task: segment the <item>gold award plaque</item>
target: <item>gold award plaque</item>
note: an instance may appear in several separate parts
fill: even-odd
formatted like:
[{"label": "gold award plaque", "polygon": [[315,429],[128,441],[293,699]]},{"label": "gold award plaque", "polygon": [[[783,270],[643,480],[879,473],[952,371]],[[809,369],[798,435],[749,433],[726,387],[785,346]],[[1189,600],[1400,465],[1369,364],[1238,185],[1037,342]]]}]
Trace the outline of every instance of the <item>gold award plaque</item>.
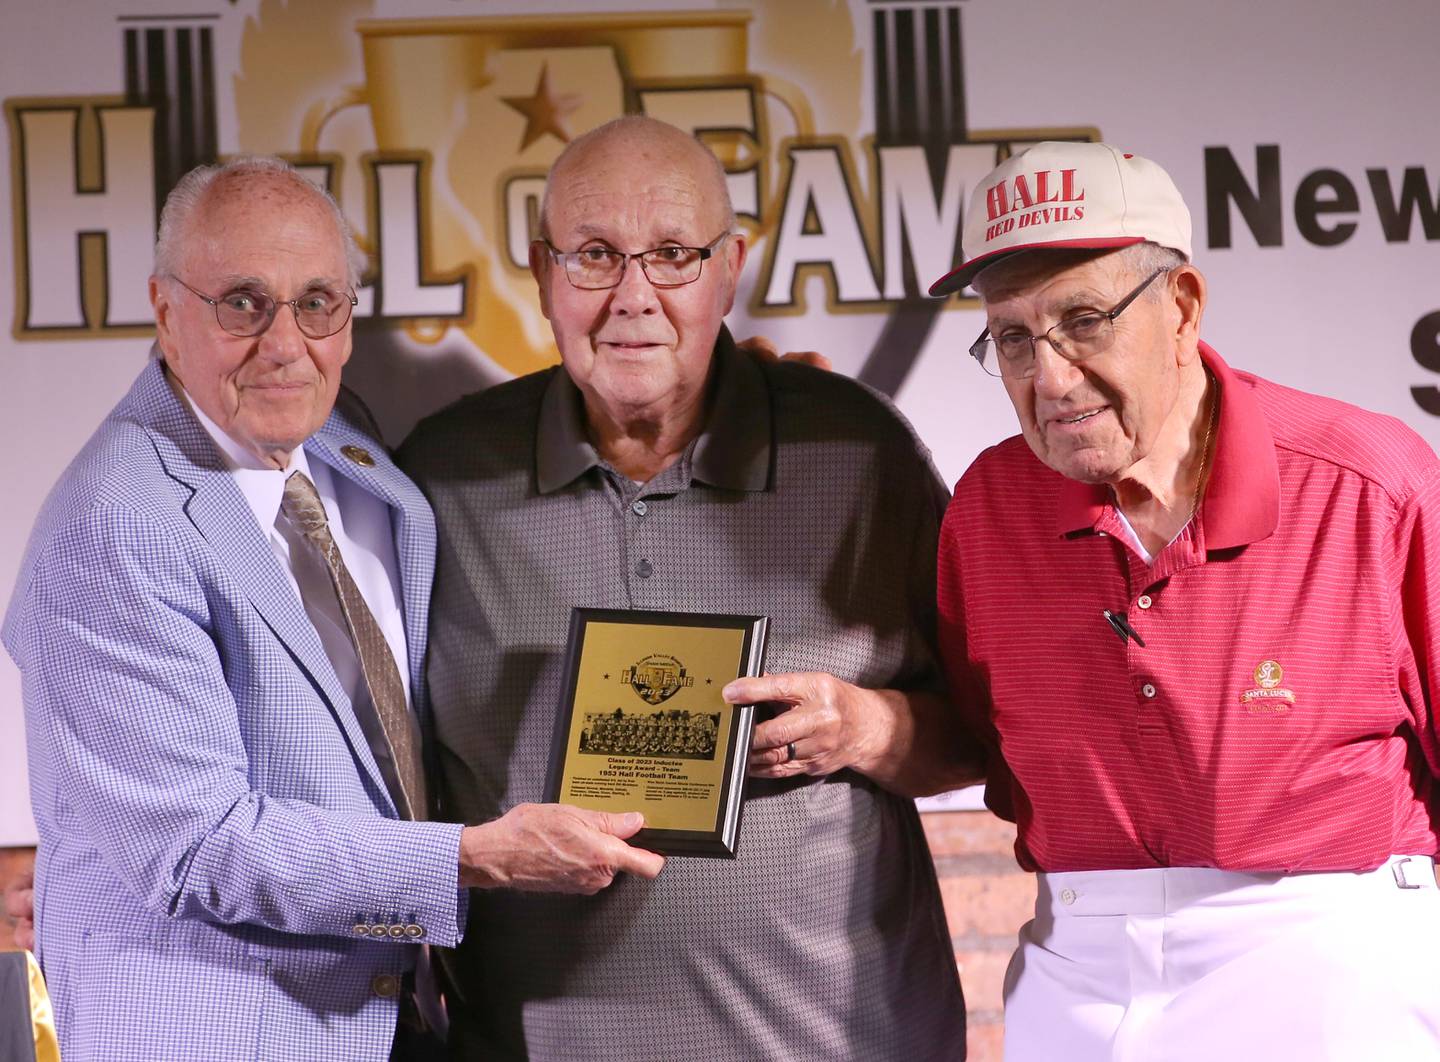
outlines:
[{"label": "gold award plaque", "polygon": [[738,676],[759,673],[763,658],[766,618],[631,610],[575,609],[572,618],[565,693],[557,720],[549,796],[559,802],[615,813],[640,811],[647,826],[634,840],[638,845],[673,854],[733,856],[737,844],[744,777],[753,720],[753,706],[729,705],[720,695],[725,684]]}]

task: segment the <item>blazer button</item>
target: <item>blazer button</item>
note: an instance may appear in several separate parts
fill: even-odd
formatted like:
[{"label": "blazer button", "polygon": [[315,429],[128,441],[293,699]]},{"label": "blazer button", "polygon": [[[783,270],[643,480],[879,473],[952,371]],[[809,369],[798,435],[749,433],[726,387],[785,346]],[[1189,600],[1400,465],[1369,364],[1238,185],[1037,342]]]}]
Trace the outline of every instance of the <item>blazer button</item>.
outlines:
[{"label": "blazer button", "polygon": [[382,998],[392,998],[399,994],[399,978],[391,974],[380,974],[373,978],[371,984],[372,990],[375,995]]},{"label": "blazer button", "polygon": [[405,927],[404,931],[406,936],[412,939],[419,939],[424,937],[426,932],[423,926],[416,924],[410,924]]},{"label": "blazer button", "polygon": [[404,925],[396,924],[389,927],[389,936],[393,939],[402,939],[405,935],[406,929]]},{"label": "blazer button", "polygon": [[370,934],[372,938],[381,939],[386,938],[389,934],[389,930],[387,926],[382,924],[377,924],[370,927]]},{"label": "blazer button", "polygon": [[365,923],[356,923],[352,928],[353,933],[359,936],[368,936],[371,928],[369,924]]}]

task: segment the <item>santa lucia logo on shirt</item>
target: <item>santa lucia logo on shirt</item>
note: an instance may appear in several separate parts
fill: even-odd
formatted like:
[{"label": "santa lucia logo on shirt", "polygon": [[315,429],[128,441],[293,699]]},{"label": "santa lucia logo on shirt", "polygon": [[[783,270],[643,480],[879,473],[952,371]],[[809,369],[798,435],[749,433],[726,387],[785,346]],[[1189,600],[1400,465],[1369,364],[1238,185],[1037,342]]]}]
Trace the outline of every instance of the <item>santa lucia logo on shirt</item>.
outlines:
[{"label": "santa lucia logo on shirt", "polygon": [[1253,679],[1256,686],[1241,692],[1239,700],[1251,714],[1279,714],[1288,712],[1297,699],[1294,691],[1281,685],[1285,673],[1277,660],[1268,659],[1260,662],[1253,671]]}]

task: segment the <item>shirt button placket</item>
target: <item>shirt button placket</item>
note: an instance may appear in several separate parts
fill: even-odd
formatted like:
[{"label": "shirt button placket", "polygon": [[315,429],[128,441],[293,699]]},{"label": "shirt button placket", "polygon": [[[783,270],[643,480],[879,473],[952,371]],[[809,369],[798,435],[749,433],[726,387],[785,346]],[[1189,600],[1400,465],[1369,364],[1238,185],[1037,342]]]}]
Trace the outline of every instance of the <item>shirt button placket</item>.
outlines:
[{"label": "shirt button placket", "polygon": [[630,573],[631,599],[638,607],[655,607],[654,598],[660,591],[652,577],[657,573],[654,558],[656,531],[654,522],[656,518],[653,503],[643,498],[636,498],[628,504],[624,519],[628,551],[631,560]]},{"label": "shirt button placket", "polygon": [[1137,714],[1138,735],[1142,740],[1138,753],[1142,762],[1158,751],[1150,742],[1163,740],[1165,725],[1163,717],[1163,702],[1158,699],[1159,691],[1154,681],[1145,681],[1139,688],[1140,697]]},{"label": "shirt button placket", "polygon": [[[1139,730],[1141,734],[1153,738],[1164,732],[1159,712],[1162,702],[1157,703],[1159,691],[1153,675],[1141,682],[1138,689],[1140,696]],[[1151,612],[1156,603],[1154,596],[1147,592],[1139,595],[1134,600],[1134,617],[1136,625],[1146,627],[1150,632],[1147,636],[1147,641],[1154,641],[1156,633],[1154,627],[1159,618]],[[1148,651],[1152,654],[1158,650],[1153,647]]]}]

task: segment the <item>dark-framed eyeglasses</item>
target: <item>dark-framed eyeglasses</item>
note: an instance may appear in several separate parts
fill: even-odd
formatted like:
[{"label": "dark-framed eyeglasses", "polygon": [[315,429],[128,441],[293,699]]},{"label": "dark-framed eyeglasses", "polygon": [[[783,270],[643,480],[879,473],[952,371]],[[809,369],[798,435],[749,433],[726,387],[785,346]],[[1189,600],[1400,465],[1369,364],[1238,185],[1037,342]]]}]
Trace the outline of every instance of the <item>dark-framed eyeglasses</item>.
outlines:
[{"label": "dark-framed eyeglasses", "polygon": [[302,334],[312,339],[325,339],[339,332],[350,318],[359,300],[353,291],[342,292],[323,288],[312,288],[293,299],[279,300],[262,290],[241,287],[230,290],[216,298],[208,296],[172,274],[171,278],[214,309],[218,325],[229,334],[239,337],[253,337],[264,333],[271,326],[281,304],[290,306],[297,325]]},{"label": "dark-framed eyeglasses", "polygon": [[726,230],[704,247],[667,245],[636,253],[626,253],[602,246],[593,246],[570,252],[560,251],[546,240],[541,241],[553,259],[564,266],[567,279],[573,287],[586,290],[610,289],[619,285],[631,260],[637,260],[650,283],[657,288],[672,288],[687,285],[699,279],[704,261],[710,259],[721,244],[734,233]]},{"label": "dark-framed eyeglasses", "polygon": [[1106,351],[1114,342],[1114,321],[1156,278],[1168,272],[1169,268],[1161,268],[1152,273],[1108,312],[1090,311],[1066,318],[1039,336],[1020,333],[991,336],[987,326],[968,350],[989,375],[1011,379],[1024,379],[1033,376],[1036,370],[1036,343],[1045,339],[1059,356],[1074,364]]}]

